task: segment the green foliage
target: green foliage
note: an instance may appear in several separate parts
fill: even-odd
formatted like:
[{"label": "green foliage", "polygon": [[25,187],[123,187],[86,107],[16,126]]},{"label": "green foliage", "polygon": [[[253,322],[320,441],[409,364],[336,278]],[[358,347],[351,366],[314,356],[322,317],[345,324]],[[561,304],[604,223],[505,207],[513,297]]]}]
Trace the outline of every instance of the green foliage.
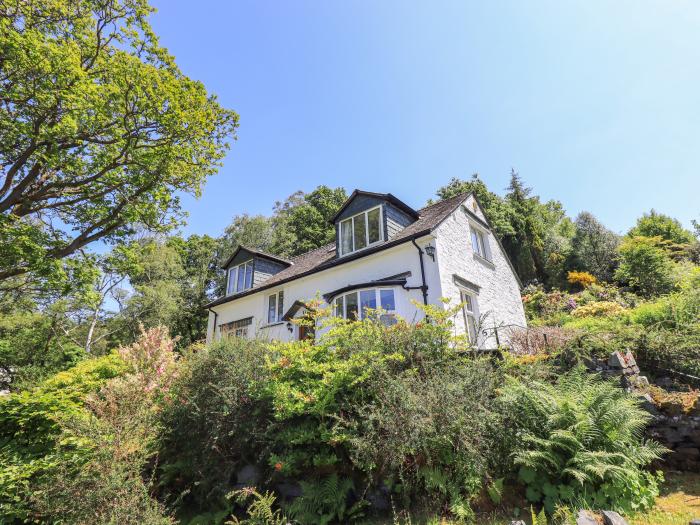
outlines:
[{"label": "green foliage", "polygon": [[673,273],[673,262],[664,247],[666,243],[659,237],[632,237],[624,240],[620,247],[620,264],[615,273],[615,278],[624,284],[628,285],[643,296],[650,297],[670,292],[674,286]]},{"label": "green foliage", "polygon": [[6,386],[15,391],[35,385],[47,376],[73,366],[86,356],[84,350],[63,334],[62,329],[66,323],[60,303],[42,313],[14,309],[0,310],[0,368],[11,382],[4,385],[0,382],[0,388]]},{"label": "green foliage", "polygon": [[532,502],[542,502],[548,511],[552,512],[558,502],[570,502],[580,498],[595,508],[613,508],[623,511],[642,510],[651,507],[658,492],[658,476],[644,471],[644,467],[660,457],[665,450],[654,442],[642,440],[643,430],[651,416],[639,407],[638,401],[619,388],[579,369],[562,375],[555,384],[539,382],[526,383],[509,378],[501,394],[501,403],[511,407],[511,421],[518,432],[519,440],[513,455],[516,464],[520,466],[518,478],[527,487],[526,498]]},{"label": "green foliage", "polygon": [[617,252],[619,241],[616,235],[607,229],[591,214],[587,212],[582,212],[575,218],[575,233],[571,241],[571,250],[566,265],[568,269],[588,272],[601,281],[611,281],[616,266]]},{"label": "green foliage", "polygon": [[162,327],[143,332],[133,345],[119,349],[119,354],[127,368],[125,373],[106,382],[101,389],[86,398],[85,408],[73,417],[61,419],[61,440],[77,443],[82,447],[82,454],[63,459],[36,482],[31,494],[31,500],[37,515],[52,523],[59,519],[81,524],[144,523],[150,525],[173,523],[161,505],[151,495],[153,488],[150,480],[143,475],[155,454],[155,441],[158,434],[156,402],[166,402],[175,371],[174,344]]},{"label": "green foliage", "polygon": [[334,522],[347,523],[362,517],[362,508],[366,506],[366,502],[359,502],[353,505],[349,505],[349,498],[354,485],[350,479],[341,478],[335,473],[316,481],[300,481],[302,492],[301,496],[295,499],[288,507],[289,516],[298,522],[313,525],[324,525]]},{"label": "green foliage", "polygon": [[27,519],[32,513],[29,498],[32,492],[30,488],[66,463],[78,461],[86,452],[85,443],[72,437],[62,437],[62,421],[80,416],[88,395],[97,391],[110,379],[124,373],[126,368],[124,363],[115,353],[99,358],[86,360],[73,367],[46,380],[33,390],[10,395],[0,399],[0,515],[19,520]]},{"label": "green foliage", "polygon": [[291,237],[285,240],[283,246],[278,246],[276,251],[290,255],[297,255],[325,245],[335,240],[335,228],[331,222],[332,218],[347,198],[346,190],[342,188],[333,189],[325,185],[321,185],[303,197],[303,203],[290,209],[286,219],[286,227]]},{"label": "green foliage", "polygon": [[287,525],[289,521],[286,516],[282,515],[281,510],[272,508],[276,501],[275,495],[268,491],[263,494],[252,488],[245,488],[230,493],[227,497],[235,500],[238,504],[243,505],[247,504],[250,499],[254,500],[246,508],[247,517],[242,519],[233,516],[230,520],[226,521],[226,525]]},{"label": "green foliage", "polygon": [[267,348],[261,343],[232,338],[185,354],[179,367],[179,375],[172,387],[169,403],[164,406],[160,418],[163,431],[160,438],[160,483],[167,488],[166,498],[174,502],[183,502],[186,506],[209,510],[218,505],[224,506],[224,497],[230,490],[229,483],[236,471],[246,465],[259,463],[267,452],[266,430],[269,424],[271,409],[266,399],[260,395],[260,390],[268,383],[270,374],[266,366]]},{"label": "green foliage", "polygon": [[64,260],[75,256],[84,247],[97,240],[116,242],[132,234],[135,223],[154,231],[166,231],[179,222],[180,208],[179,192],[198,195],[206,178],[215,172],[227,149],[227,140],[237,126],[238,115],[222,108],[200,83],[186,77],[159,43],[146,19],[152,10],[145,0],[125,0],[104,3],[93,0],[44,0],[35,2],[15,2],[4,7],[0,25],[0,42],[4,71],[13,72],[0,80],[0,161],[5,168],[0,179],[0,282],[30,272],[38,279],[62,280],[71,263]]},{"label": "green foliage", "polygon": [[665,240],[677,244],[689,244],[695,242],[695,237],[692,232],[685,229],[678,220],[663,214],[658,213],[653,209],[648,213],[646,213],[638,219],[635,226],[626,234],[630,237],[660,237]]}]

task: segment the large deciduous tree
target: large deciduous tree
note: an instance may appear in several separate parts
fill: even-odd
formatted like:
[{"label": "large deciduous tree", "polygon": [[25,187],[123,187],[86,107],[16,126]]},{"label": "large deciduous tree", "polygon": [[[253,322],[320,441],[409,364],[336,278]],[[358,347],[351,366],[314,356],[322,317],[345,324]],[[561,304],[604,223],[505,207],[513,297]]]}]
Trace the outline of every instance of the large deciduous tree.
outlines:
[{"label": "large deciduous tree", "polygon": [[30,272],[44,278],[61,272],[62,260],[75,254],[83,247],[96,240],[116,241],[130,234],[136,226],[153,231],[165,231],[177,222],[180,209],[177,194],[183,192],[198,195],[206,178],[215,172],[237,126],[238,115],[221,107],[200,83],[187,78],[158,42],[146,19],[152,10],[146,0],[10,0],[0,3],[0,282]]}]

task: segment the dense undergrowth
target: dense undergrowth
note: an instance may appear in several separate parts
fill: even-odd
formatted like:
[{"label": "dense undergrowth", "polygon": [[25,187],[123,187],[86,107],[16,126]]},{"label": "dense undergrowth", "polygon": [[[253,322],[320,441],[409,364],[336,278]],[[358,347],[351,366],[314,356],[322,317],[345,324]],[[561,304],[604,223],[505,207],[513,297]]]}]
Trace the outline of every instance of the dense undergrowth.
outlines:
[{"label": "dense undergrowth", "polygon": [[551,339],[548,349],[499,359],[478,356],[451,335],[451,313],[429,308],[431,322],[412,325],[401,321],[390,328],[370,318],[357,322],[328,319],[329,329],[317,342],[272,343],[231,339],[208,346],[194,345],[176,360],[173,343],[163,330],[151,329],[135,344],[105,357],[86,361],[41,383],[33,390],[8,396],[1,401],[0,450],[0,511],[5,522],[104,523],[285,523],[343,523],[411,508],[423,508],[465,523],[474,520],[474,508],[510,497],[550,512],[567,505],[607,506],[624,512],[651,507],[661,478],[645,469],[663,451],[640,436],[647,418],[634,399],[617,386],[580,371],[572,357],[573,348],[590,349],[574,336]]}]

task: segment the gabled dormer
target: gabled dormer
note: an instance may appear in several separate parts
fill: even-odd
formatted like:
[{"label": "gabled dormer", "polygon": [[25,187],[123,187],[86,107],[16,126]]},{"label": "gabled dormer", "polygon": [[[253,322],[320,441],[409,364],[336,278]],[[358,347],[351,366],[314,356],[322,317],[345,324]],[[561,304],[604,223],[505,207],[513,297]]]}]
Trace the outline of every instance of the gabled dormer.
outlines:
[{"label": "gabled dormer", "polygon": [[226,296],[242,292],[261,284],[272,276],[290,266],[292,263],[279,257],[256,250],[239,246],[223,266],[227,273],[226,290]]},{"label": "gabled dormer", "polygon": [[392,239],[398,232],[418,219],[419,215],[416,211],[391,194],[384,194],[355,190],[350,196],[331,220],[336,227],[336,257],[343,257],[383,243]]}]

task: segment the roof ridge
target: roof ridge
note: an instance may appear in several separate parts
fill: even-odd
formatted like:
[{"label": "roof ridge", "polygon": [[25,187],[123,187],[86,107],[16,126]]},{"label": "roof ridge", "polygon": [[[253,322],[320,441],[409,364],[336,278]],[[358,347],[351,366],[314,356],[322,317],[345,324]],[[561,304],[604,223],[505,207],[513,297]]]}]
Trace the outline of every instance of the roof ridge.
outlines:
[{"label": "roof ridge", "polygon": [[429,204],[418,210],[419,213],[426,211],[429,209],[453,200],[458,200],[464,198],[474,192],[470,191],[465,191],[460,193],[446,199],[442,199],[435,202],[431,204]]}]

